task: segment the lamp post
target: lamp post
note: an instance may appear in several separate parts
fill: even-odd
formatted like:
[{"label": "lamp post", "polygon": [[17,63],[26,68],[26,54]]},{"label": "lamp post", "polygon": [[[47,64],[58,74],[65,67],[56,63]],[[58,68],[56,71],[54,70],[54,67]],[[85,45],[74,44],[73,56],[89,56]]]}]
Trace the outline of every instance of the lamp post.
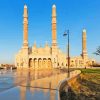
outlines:
[{"label": "lamp post", "polygon": [[70,61],[69,48],[69,30],[68,30],[64,32],[63,36],[66,36],[67,34],[68,38],[68,52],[66,53],[68,53],[67,57],[68,69],[68,76],[67,76],[69,79],[70,75],[70,70],[69,69],[70,65]]}]

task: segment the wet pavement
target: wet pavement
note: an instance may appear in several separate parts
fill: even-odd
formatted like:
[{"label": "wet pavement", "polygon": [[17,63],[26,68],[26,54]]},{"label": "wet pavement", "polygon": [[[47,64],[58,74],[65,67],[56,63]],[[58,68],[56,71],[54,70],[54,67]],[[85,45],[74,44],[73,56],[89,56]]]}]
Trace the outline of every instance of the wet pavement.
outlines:
[{"label": "wet pavement", "polygon": [[63,71],[57,70],[44,70],[40,71],[36,70],[24,70],[12,71],[8,70],[10,71],[4,71],[4,70],[0,72],[0,100],[14,100],[12,99],[17,100],[57,100],[58,96],[57,94],[58,90],[57,91],[57,86],[60,80],[62,80],[67,77],[66,73],[61,72]]}]

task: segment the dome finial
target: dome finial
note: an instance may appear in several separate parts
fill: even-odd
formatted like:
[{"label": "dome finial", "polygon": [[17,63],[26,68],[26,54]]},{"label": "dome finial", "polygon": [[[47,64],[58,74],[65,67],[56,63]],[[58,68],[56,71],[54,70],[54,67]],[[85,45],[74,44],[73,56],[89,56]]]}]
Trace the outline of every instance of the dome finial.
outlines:
[{"label": "dome finial", "polygon": [[25,3],[24,8],[27,8],[27,5]]},{"label": "dome finial", "polygon": [[84,27],[83,32],[86,32],[86,29]]},{"label": "dome finial", "polygon": [[52,7],[55,8],[56,8],[56,5],[54,3]]},{"label": "dome finial", "polygon": [[36,47],[36,41],[34,41],[34,45],[32,46]]},{"label": "dome finial", "polygon": [[45,44],[45,46],[48,46],[48,41],[46,41]]}]

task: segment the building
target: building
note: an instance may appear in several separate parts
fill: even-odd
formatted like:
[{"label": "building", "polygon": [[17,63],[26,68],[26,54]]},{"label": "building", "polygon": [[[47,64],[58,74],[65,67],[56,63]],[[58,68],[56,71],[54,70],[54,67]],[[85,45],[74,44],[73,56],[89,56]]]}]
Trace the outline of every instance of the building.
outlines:
[{"label": "building", "polygon": [[[59,68],[67,67],[67,63],[66,54],[65,54],[58,48],[57,39],[56,22],[56,7],[54,4],[52,7],[52,40],[51,47],[46,43],[44,48],[40,47],[38,48],[36,45],[36,43],[31,47],[28,46],[28,10],[26,4],[24,7],[23,24],[23,45],[20,51],[16,54],[15,61],[15,66],[18,68],[33,68],[37,69],[52,68],[57,68],[61,67]],[[70,58],[70,67],[77,67],[88,66],[92,65],[92,64],[94,61],[88,58],[86,43],[86,31],[87,30],[83,29],[82,34],[82,55],[76,57]]]}]

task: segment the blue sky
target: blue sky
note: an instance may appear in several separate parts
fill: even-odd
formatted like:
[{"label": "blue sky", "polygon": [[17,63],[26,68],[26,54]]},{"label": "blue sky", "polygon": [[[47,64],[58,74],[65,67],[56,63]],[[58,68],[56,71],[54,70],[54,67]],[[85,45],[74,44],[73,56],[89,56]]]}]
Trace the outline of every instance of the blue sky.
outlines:
[{"label": "blue sky", "polygon": [[93,55],[93,53],[100,44],[100,0],[0,0],[0,63],[14,63],[15,55],[22,46],[23,40],[23,7],[25,3],[26,3],[28,7],[29,21],[29,45],[32,46],[35,40],[39,48],[40,44],[41,46],[45,46],[44,45],[47,40],[50,45],[51,43],[51,9],[53,4],[56,4],[57,12],[57,39],[59,47],[60,48],[65,52],[66,50],[67,38],[65,38],[61,35],[64,33],[65,29],[69,29],[70,31],[70,55],[73,56],[80,55],[82,50],[82,29],[85,28],[87,29],[87,46],[88,54],[90,58],[94,58],[98,61],[100,61],[100,57],[98,56]]}]

